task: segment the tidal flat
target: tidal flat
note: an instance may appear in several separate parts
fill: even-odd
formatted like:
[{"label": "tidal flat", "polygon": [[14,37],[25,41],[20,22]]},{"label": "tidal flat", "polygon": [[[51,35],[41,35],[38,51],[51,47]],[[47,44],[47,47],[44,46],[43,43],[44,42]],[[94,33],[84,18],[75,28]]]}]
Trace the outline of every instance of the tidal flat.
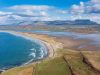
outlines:
[{"label": "tidal flat", "polygon": [[60,32],[60,31],[38,30],[8,30],[6,31],[10,32],[14,34],[17,34],[29,37],[33,39],[36,39],[41,40],[42,44],[43,42],[47,48],[48,54],[48,55],[41,60],[36,61],[25,65],[23,66],[18,66],[5,71],[0,74],[3,75],[51,75],[52,72],[52,75],[58,74],[59,75],[73,75],[71,74],[78,75],[98,75],[100,74],[100,70],[98,66],[100,66],[99,61],[100,63],[99,57],[100,59],[100,33],[96,31],[92,30],[91,33],[85,32],[84,33],[73,31],[66,31]]}]

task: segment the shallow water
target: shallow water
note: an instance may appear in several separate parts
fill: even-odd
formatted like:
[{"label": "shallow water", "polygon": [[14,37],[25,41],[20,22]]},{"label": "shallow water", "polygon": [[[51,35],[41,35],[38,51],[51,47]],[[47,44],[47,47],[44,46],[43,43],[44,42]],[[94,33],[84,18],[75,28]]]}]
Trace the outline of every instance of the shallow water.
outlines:
[{"label": "shallow water", "polygon": [[4,69],[2,70],[17,66],[19,66],[23,64],[29,63],[36,60],[41,59],[47,55],[46,47],[41,43],[40,42],[40,41],[34,39],[34,40],[27,39],[23,37],[14,35],[9,33],[4,32],[0,32],[0,69]]},{"label": "shallow water", "polygon": [[57,32],[55,31],[56,32],[52,31],[39,30],[26,30],[21,32],[29,32],[41,34],[45,34],[53,36],[66,36],[73,37],[73,39],[89,39],[94,41],[94,43],[100,44],[100,32],[99,32],[88,34],[83,33],[85,34],[81,33],[71,32]]},{"label": "shallow water", "polygon": [[79,48],[87,47],[88,45],[95,46],[99,49],[100,49],[100,32],[97,32],[89,34],[85,33],[83,35],[83,33],[69,32],[58,32],[54,31],[56,32],[52,31],[38,30],[31,30],[27,31],[21,31],[24,32],[29,32],[41,34],[46,34],[52,36],[63,36],[61,37],[65,36],[64,37],[66,36],[71,37],[75,40],[76,38],[76,40],[83,39],[87,39],[92,41],[90,42],[85,45],[80,45]]},{"label": "shallow water", "polygon": [[[4,69],[13,67],[21,65],[25,63],[29,63],[36,60],[41,59],[47,55],[46,48],[42,45],[38,42],[40,41],[33,40],[33,41],[19,36],[13,35],[8,33],[0,32],[0,69]],[[100,35],[99,31],[98,33],[85,34],[84,32],[84,34],[73,32],[57,32],[47,31],[37,30],[33,30],[29,31],[25,30],[26,31],[20,31],[23,32],[29,32],[41,34],[47,34],[53,36],[65,36],[72,37],[72,38],[77,40],[78,39],[90,39],[91,41],[91,43],[89,43],[86,45],[80,45],[79,48],[81,48],[85,47],[89,45],[92,45],[98,47],[100,46]]]}]

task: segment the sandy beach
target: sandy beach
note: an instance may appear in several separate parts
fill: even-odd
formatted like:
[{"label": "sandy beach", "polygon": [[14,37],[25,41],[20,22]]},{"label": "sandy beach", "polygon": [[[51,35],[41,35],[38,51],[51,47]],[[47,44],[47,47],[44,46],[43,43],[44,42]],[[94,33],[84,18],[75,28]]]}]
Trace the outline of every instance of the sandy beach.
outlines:
[{"label": "sandy beach", "polygon": [[[28,32],[7,31],[0,31],[3,32],[7,32],[12,34],[15,35],[26,38],[27,39],[31,39],[29,40],[36,39],[42,42],[47,48],[48,52],[48,56],[45,57],[41,59],[31,63],[29,63],[25,65],[18,66],[7,70],[6,71],[1,73],[1,75],[5,75],[9,73],[12,73],[12,75],[15,74],[16,71],[18,74],[19,75],[24,75],[24,72],[28,73],[26,74],[29,75],[30,72],[30,75],[32,75],[33,71],[35,73],[34,69],[35,70],[38,70],[39,69],[39,71],[42,66],[44,68],[43,64],[44,65],[45,63],[45,66],[50,65],[46,68],[50,69],[51,68],[52,59],[54,61],[53,63],[52,65],[53,65],[52,67],[55,68],[55,65],[54,65],[53,66],[54,63],[55,62],[55,64],[59,64],[57,66],[59,66],[60,63],[59,62],[61,61],[62,63],[62,60],[65,61],[64,59],[65,57],[63,56],[66,56],[66,60],[71,61],[73,63],[74,59],[76,63],[75,63],[76,65],[80,63],[80,64],[84,64],[83,60],[82,62],[77,62],[79,61],[83,58],[81,58],[82,56],[80,55],[80,51],[82,52],[84,51],[83,47],[82,50],[78,51],[78,49],[79,47],[85,45],[83,44],[87,44],[92,41],[88,39],[74,39],[70,37],[60,37],[52,36],[44,34],[39,34]],[[91,46],[89,49],[89,47],[86,49],[91,51]],[[90,66],[84,66],[86,69]],[[73,57],[74,54],[72,53],[75,53],[75,56]],[[60,61],[58,61],[59,59],[58,58],[60,57]],[[77,55],[79,59],[75,59],[77,58]],[[69,65],[71,64],[67,64],[66,63],[64,64]],[[91,71],[91,69],[89,71],[93,72],[95,71]],[[72,59],[69,58],[72,56]],[[94,59],[98,59],[97,57]],[[65,70],[65,69],[66,68],[62,69]],[[77,68],[76,66],[75,69]],[[21,69],[20,71],[18,70]],[[99,62],[98,60],[97,62]],[[73,66],[73,64],[71,65]],[[48,68],[49,66],[50,68]],[[14,70],[15,72],[13,72]],[[58,62],[56,62],[55,61],[56,61]],[[83,69],[83,66],[82,67]],[[38,69],[37,68],[38,66]]]},{"label": "sandy beach", "polygon": [[15,35],[28,38],[29,39],[35,39],[43,43],[47,48],[48,52],[48,57],[47,55],[46,59],[54,58],[56,56],[56,52],[58,49],[62,49],[63,48],[63,44],[62,43],[57,41],[56,39],[55,41],[55,37],[52,37],[48,35],[38,34],[36,34],[28,32],[24,32],[10,31],[0,31],[1,32],[7,32],[12,34]]}]

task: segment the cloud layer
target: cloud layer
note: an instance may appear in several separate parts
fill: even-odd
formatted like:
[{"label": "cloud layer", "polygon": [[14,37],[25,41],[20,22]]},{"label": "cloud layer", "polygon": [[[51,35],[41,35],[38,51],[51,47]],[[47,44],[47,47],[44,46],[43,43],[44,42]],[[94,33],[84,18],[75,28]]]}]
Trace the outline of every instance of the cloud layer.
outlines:
[{"label": "cloud layer", "polygon": [[70,10],[69,11],[69,15],[71,13],[72,14],[72,18],[78,19],[76,18],[85,19],[89,19],[97,22],[100,23],[100,0],[90,0],[92,1],[84,2],[80,2],[80,4],[78,5],[74,5],[76,4],[72,5],[72,6]]},{"label": "cloud layer", "polygon": [[90,0],[92,1],[84,2],[80,2],[80,4],[78,5],[75,4],[70,7],[70,9],[61,9],[53,6],[43,5],[36,5],[38,6],[34,5],[17,5],[5,8],[3,9],[7,11],[0,11],[0,25],[12,24],[13,23],[16,21],[16,22],[25,21],[34,21],[38,20],[42,21],[55,20],[67,20],[82,19],[89,19],[97,22],[100,23],[99,20],[100,22],[100,0]]}]

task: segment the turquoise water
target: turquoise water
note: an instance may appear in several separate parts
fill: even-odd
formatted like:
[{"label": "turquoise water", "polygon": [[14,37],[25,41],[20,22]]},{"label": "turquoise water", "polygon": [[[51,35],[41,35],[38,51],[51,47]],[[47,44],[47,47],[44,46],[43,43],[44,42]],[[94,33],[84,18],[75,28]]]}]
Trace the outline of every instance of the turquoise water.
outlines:
[{"label": "turquoise water", "polygon": [[41,59],[47,55],[46,47],[41,43],[40,42],[40,41],[33,39],[35,40],[29,40],[31,39],[24,38],[20,36],[18,36],[8,33],[4,32],[0,32],[0,69],[4,69],[13,68],[11,67],[19,66],[23,64],[29,63],[36,60]]}]

